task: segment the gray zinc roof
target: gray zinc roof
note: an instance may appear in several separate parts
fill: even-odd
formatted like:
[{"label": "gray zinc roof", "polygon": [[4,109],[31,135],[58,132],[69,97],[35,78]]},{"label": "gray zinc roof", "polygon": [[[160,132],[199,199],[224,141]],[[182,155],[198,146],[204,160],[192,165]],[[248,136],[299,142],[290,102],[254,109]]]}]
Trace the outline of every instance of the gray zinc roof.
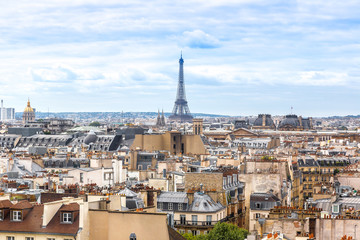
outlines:
[{"label": "gray zinc roof", "polygon": [[188,211],[193,212],[216,212],[225,207],[220,204],[222,203],[217,203],[209,196],[205,194],[201,193],[195,193],[194,195],[194,199],[192,203],[189,207]]},{"label": "gray zinc roof", "polygon": [[182,192],[163,192],[158,196],[157,201],[158,202],[164,202],[181,203],[188,203],[188,199],[186,193]]}]

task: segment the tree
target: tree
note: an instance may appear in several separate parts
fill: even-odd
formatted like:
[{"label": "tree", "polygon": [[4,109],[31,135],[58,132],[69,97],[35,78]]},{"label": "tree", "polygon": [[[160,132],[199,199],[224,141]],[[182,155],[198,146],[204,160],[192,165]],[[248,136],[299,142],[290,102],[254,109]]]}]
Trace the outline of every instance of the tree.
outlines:
[{"label": "tree", "polygon": [[197,235],[195,236],[190,233],[184,233],[182,236],[188,240],[208,240],[207,235]]},{"label": "tree", "polygon": [[218,222],[212,230],[206,235],[198,235],[194,236],[190,233],[186,233],[182,235],[188,240],[244,240],[247,236],[249,233],[247,230],[240,228],[235,225],[228,223],[222,223]]},{"label": "tree", "polygon": [[211,230],[207,236],[207,239],[216,240],[244,240],[247,236],[249,233],[247,230],[240,228],[235,225],[228,223],[222,223],[218,222],[215,226],[214,229]]},{"label": "tree", "polygon": [[100,122],[96,121],[92,122],[88,125],[90,126],[99,127],[100,126]]}]

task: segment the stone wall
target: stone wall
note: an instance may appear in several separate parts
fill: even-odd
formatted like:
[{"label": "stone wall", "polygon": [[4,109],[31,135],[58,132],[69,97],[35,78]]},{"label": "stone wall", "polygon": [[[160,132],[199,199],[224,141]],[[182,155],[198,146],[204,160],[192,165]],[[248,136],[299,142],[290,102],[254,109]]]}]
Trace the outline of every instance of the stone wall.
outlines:
[{"label": "stone wall", "polygon": [[336,240],[341,239],[344,235],[351,236],[355,239],[355,230],[356,232],[356,239],[359,239],[360,235],[360,219],[317,219],[316,222],[316,229],[315,236],[317,240]]},{"label": "stone wall", "polygon": [[185,191],[187,192],[188,190],[193,188],[198,189],[200,188],[200,184],[203,184],[203,190],[206,191],[210,191],[214,189],[217,191],[222,191],[223,189],[223,174],[221,173],[186,173],[185,176]]}]

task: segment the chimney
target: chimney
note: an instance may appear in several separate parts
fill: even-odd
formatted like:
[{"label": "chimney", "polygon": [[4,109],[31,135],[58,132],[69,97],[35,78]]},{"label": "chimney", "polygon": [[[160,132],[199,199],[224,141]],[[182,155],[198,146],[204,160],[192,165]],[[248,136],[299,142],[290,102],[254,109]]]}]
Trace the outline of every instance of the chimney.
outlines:
[{"label": "chimney", "polygon": [[188,204],[191,205],[194,199],[194,192],[188,192],[187,195],[189,201]]}]

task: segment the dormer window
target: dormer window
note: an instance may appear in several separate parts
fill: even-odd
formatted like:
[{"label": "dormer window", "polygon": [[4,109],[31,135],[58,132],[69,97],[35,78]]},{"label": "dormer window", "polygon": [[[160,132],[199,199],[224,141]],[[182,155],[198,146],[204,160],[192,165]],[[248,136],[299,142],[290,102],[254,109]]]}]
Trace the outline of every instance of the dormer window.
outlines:
[{"label": "dormer window", "polygon": [[339,205],[337,204],[333,204],[332,207],[332,212],[335,213],[339,213]]},{"label": "dormer window", "polygon": [[63,212],[65,213],[62,213],[62,223],[72,223],[72,213],[67,212]]},{"label": "dormer window", "polygon": [[12,213],[12,221],[21,221],[22,219],[22,212],[19,210],[13,210]]}]

